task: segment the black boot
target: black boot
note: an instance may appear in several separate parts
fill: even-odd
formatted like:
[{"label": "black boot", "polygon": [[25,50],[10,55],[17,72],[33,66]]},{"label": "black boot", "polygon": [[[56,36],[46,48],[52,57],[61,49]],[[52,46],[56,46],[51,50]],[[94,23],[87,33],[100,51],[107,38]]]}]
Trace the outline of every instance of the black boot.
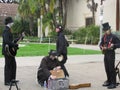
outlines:
[{"label": "black boot", "polygon": [[116,88],[116,84],[110,84],[108,87],[108,89],[111,89]]},{"label": "black boot", "polygon": [[102,86],[109,86],[111,84],[107,81],[106,80]]}]

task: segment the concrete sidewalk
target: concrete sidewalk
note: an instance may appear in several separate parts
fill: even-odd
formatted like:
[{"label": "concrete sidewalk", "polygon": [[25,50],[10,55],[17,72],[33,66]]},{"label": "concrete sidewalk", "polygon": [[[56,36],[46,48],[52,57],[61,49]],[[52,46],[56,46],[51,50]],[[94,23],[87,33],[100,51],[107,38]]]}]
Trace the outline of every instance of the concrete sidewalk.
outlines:
[{"label": "concrete sidewalk", "polygon": [[[70,76],[69,81],[70,79],[70,84],[87,83],[91,83],[92,86],[88,88],[81,88],[76,90],[109,90],[105,87],[102,87],[103,82],[107,79],[106,78],[104,67],[103,60],[103,55],[101,54],[99,55],[74,55],[68,56],[68,60],[66,64],[66,68],[68,69]],[[37,77],[36,79],[37,74],[37,70],[41,61],[41,58],[42,60],[43,56],[37,56],[35,57],[16,57],[17,67],[17,75],[16,75],[18,80],[20,80],[20,83],[18,85],[21,90],[44,90],[44,88],[41,88],[39,84],[37,82]],[[0,90],[9,90],[9,88],[8,86],[4,86],[4,58],[0,58]],[[99,47],[96,45],[81,45],[71,44],[70,47],[73,47],[87,49],[99,50]],[[116,65],[119,60],[120,62],[120,49],[117,50],[116,59]],[[113,90],[120,90],[120,85],[115,89]],[[16,90],[15,86],[14,88],[13,86],[12,90]]]},{"label": "concrete sidewalk", "polygon": [[[81,88],[76,90],[107,90],[107,88],[102,86],[103,83],[106,79],[104,68],[103,61],[103,55],[75,55],[73,56],[68,56],[68,60],[66,64],[66,68],[68,69],[70,76],[70,84],[85,83],[91,83],[92,86],[88,88]],[[40,86],[37,82],[36,76],[37,74],[37,69],[39,66],[41,60],[43,56],[39,56],[37,57],[18,57],[16,58],[17,64],[17,79],[21,81],[20,82],[18,85],[21,89],[22,90],[44,90],[44,89],[40,87]],[[4,59],[2,58],[0,58],[0,90],[9,90],[9,88],[8,86],[4,86]],[[120,85],[115,89],[113,90],[118,90],[120,89]],[[117,53],[117,58],[120,59],[119,53],[118,55]],[[13,86],[12,90],[16,90],[15,86],[14,88]],[[117,60],[116,63],[118,62]]]}]

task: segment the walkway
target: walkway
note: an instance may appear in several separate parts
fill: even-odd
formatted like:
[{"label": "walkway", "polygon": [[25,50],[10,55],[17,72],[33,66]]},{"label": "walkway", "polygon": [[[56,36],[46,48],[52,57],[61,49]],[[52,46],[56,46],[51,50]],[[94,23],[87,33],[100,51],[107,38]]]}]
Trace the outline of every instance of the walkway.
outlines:
[{"label": "walkway", "polygon": [[[81,88],[76,90],[109,90],[105,87],[102,87],[103,82],[106,80],[105,72],[104,69],[103,60],[103,56],[102,54],[100,55],[74,55],[68,56],[68,60],[66,64],[66,68],[68,69],[70,76],[70,84],[85,83],[91,83],[92,86],[88,88]],[[37,73],[37,69],[39,66],[40,62],[43,57],[44,56],[39,56],[35,57],[18,57],[16,58],[17,64],[17,79],[21,81],[20,82],[18,85],[21,89],[22,90],[44,90],[44,89],[40,87],[40,86],[37,82],[36,77]],[[9,88],[8,86],[4,86],[4,76],[3,78],[4,72],[4,59],[2,58],[0,58],[0,90],[9,90]],[[117,54],[116,57],[116,64],[120,59],[120,54]],[[113,90],[120,90],[120,85],[115,89]],[[16,90],[15,86],[14,88],[13,86],[12,90]],[[87,47],[86,47],[87,49],[95,46]],[[82,48],[84,47],[81,44]]]}]

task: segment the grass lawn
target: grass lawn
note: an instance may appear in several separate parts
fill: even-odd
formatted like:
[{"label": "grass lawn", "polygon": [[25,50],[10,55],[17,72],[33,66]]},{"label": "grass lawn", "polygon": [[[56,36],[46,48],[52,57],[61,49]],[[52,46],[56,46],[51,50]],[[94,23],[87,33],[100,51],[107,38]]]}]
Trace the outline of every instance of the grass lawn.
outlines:
[{"label": "grass lawn", "polygon": [[[55,45],[43,44],[33,44],[27,43],[27,45],[26,43],[24,47],[21,43],[20,46],[17,52],[17,57],[24,56],[43,56],[48,55],[48,51],[51,49],[55,50]],[[101,51],[94,50],[90,50],[77,48],[68,47],[68,55],[81,55],[96,54],[101,54]],[[0,57],[4,57],[1,55],[0,53]],[[0,51],[1,49],[3,47],[0,47]]]}]

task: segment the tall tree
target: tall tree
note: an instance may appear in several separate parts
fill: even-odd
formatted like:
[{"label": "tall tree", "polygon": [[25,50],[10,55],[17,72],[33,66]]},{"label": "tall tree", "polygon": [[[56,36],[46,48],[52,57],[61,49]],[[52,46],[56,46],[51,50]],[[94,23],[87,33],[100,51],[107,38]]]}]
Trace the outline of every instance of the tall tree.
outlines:
[{"label": "tall tree", "polygon": [[[95,25],[95,13],[97,10],[97,8],[98,4],[94,2],[96,1],[94,0],[87,0],[88,5],[87,3],[87,5],[90,10],[92,13],[92,21],[93,23],[91,24]],[[91,6],[90,4],[91,1]]]},{"label": "tall tree", "polygon": [[49,27],[50,30],[53,30],[55,25],[57,24],[55,23],[61,23],[64,27],[66,23],[67,9],[67,1],[69,0],[20,0],[19,11],[20,14],[23,19],[25,19],[29,20],[30,29],[30,33],[32,33],[33,29],[33,25],[34,17],[40,18],[41,14],[43,16],[43,20],[40,21],[44,21],[41,23],[45,23],[43,25],[43,33],[46,27]]}]

